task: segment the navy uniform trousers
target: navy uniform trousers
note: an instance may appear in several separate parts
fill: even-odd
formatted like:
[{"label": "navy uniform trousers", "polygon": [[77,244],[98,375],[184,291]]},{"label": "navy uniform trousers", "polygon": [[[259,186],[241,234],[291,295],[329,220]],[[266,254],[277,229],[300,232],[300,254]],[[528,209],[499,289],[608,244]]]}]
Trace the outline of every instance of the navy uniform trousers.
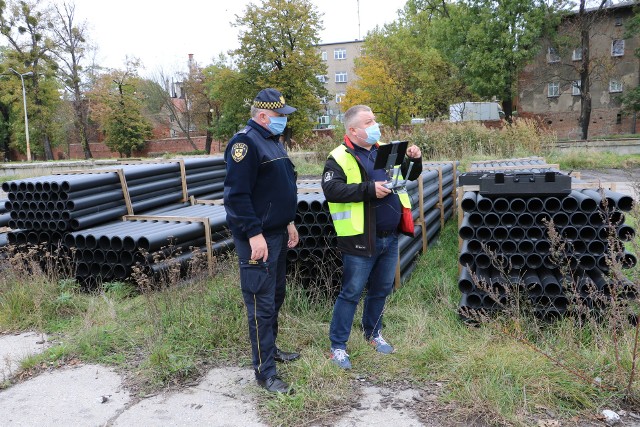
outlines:
[{"label": "navy uniform trousers", "polygon": [[241,288],[247,311],[249,336],[251,342],[254,371],[257,379],[264,380],[276,374],[275,353],[275,341],[278,331],[278,313],[284,301],[286,292],[286,261],[288,234],[285,229],[283,232],[264,236],[268,247],[268,258],[266,262],[260,261],[250,261],[251,250],[248,240],[234,238],[235,248],[239,259]]}]

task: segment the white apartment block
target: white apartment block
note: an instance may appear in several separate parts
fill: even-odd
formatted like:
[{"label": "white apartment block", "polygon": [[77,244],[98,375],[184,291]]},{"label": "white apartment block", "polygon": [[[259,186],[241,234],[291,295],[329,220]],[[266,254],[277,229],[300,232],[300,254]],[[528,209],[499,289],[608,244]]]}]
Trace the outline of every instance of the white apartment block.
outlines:
[{"label": "white apartment block", "polygon": [[361,55],[363,41],[359,40],[354,41],[320,44],[317,47],[323,61],[325,61],[327,66],[327,75],[316,77],[323,82],[328,92],[328,96],[320,101],[323,112],[324,113],[318,117],[317,128],[327,128],[343,121],[343,114],[346,109],[342,107],[342,99],[346,93],[347,86],[353,82],[357,77],[354,71],[354,60]]}]

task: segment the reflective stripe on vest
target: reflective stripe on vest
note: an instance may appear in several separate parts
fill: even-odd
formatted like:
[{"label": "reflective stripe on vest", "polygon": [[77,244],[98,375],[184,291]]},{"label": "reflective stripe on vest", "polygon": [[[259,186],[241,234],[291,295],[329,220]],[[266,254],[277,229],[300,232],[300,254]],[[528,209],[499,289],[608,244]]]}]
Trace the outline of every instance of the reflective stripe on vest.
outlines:
[{"label": "reflective stripe on vest", "polygon": [[[363,234],[364,230],[364,202],[358,202],[338,203],[328,202],[329,208],[337,236],[349,236]],[[360,170],[356,159],[349,153],[344,145],[340,145],[331,152],[330,154],[342,169],[345,174],[347,184],[358,184],[362,182]],[[410,197],[404,192],[399,194],[399,199],[403,207],[411,209]],[[403,179],[401,175],[398,179]]]},{"label": "reflective stripe on vest", "polygon": [[[337,203],[329,202],[328,204],[334,226],[337,236],[349,236],[363,234],[364,230],[364,202],[359,202]],[[358,184],[362,182],[360,170],[356,160],[352,155],[348,153],[345,145],[340,145],[329,154],[334,158],[345,174],[347,184]]]}]

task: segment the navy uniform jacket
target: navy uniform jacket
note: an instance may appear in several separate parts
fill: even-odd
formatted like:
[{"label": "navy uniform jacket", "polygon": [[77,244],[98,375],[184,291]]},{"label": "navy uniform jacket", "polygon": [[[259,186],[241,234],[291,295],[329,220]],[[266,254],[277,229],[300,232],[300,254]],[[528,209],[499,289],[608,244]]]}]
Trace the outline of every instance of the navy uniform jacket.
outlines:
[{"label": "navy uniform jacket", "polygon": [[235,238],[248,239],[261,233],[267,235],[285,230],[288,223],[294,220],[297,207],[297,190],[295,169],[283,146],[271,132],[250,119],[245,128],[234,135],[227,145],[224,156],[226,164],[226,175],[224,183],[224,204],[227,215],[227,223]]}]

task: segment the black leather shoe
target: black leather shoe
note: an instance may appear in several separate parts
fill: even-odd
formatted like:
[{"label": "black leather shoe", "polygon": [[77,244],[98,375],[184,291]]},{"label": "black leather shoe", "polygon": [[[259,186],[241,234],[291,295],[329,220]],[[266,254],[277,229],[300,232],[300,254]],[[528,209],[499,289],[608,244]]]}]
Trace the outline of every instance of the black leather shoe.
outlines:
[{"label": "black leather shoe", "polygon": [[287,383],[282,380],[276,375],[264,380],[257,379],[258,385],[270,392],[289,394],[293,394],[294,392],[293,388]]},{"label": "black leather shoe", "polygon": [[297,360],[300,356],[300,354],[295,352],[287,352],[283,351],[278,348],[276,348],[274,359],[278,362],[291,362]]}]

